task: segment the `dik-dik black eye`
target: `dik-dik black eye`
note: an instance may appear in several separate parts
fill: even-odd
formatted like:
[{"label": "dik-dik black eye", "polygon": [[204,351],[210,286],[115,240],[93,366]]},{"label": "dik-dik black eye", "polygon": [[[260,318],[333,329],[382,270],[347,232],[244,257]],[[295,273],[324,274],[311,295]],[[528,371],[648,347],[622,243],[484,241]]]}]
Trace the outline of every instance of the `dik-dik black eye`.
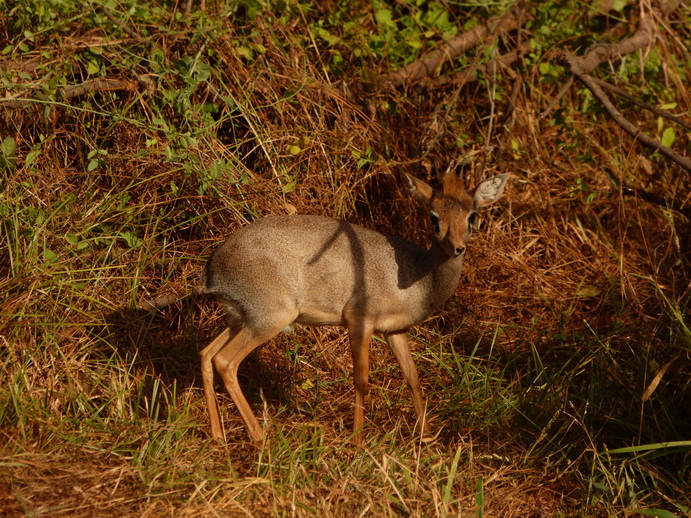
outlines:
[{"label": "dik-dik black eye", "polygon": [[468,215],[467,219],[467,223],[469,228],[475,226],[477,221],[478,215],[476,212],[470,212]]},{"label": "dik-dik black eye", "polygon": [[430,216],[430,220],[434,229],[434,233],[439,234],[440,232],[440,219],[439,215],[431,211]]}]

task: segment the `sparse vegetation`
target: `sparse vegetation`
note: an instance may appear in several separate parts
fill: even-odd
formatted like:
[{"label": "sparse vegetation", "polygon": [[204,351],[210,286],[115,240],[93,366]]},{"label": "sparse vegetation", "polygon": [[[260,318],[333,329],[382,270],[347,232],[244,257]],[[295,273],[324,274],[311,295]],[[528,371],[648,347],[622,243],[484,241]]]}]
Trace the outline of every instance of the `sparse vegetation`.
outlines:
[{"label": "sparse vegetation", "polygon": [[[640,53],[622,56],[593,73],[656,107],[689,121],[690,9],[683,1],[663,20],[641,3],[555,1],[528,3],[529,19],[518,29],[484,41],[414,84],[390,89],[377,79],[416,61],[451,38],[510,11],[512,2],[213,1],[200,4],[0,0],[0,78],[3,92],[0,111],[0,514],[8,516],[556,516],[684,516],[690,514],[691,386],[689,174],[654,151],[638,145],[614,123],[588,91],[574,85],[549,112],[545,110],[569,77],[552,53],[563,48],[579,55],[596,42],[623,39],[644,13],[658,32],[654,45]],[[270,440],[259,448],[250,445],[242,421],[219,385],[228,444],[210,441],[197,352],[223,328],[223,310],[194,294],[203,261],[228,233],[261,216],[294,212],[329,215],[423,242],[427,217],[399,180],[403,170],[430,180],[453,159],[465,159],[468,181],[508,171],[513,181],[472,242],[458,292],[440,314],[413,330],[412,343],[436,437],[425,442],[413,432],[414,413],[397,365],[383,341],[374,342],[364,446],[351,446],[352,380],[345,331],[336,329],[299,330],[269,343],[247,359],[239,373],[248,398],[264,421]],[[691,154],[689,132],[664,118],[620,98],[618,108],[630,120],[682,156]],[[484,67],[462,81],[459,75],[527,42],[532,48],[509,65]]]}]

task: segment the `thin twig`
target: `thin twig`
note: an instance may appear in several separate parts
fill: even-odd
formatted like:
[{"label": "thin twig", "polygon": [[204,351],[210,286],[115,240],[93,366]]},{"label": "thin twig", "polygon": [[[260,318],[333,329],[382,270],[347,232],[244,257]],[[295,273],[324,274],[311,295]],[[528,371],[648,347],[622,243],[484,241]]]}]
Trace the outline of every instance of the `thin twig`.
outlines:
[{"label": "thin twig", "polygon": [[622,195],[633,196],[641,199],[647,202],[673,210],[685,216],[691,222],[691,207],[683,207],[681,204],[674,200],[669,200],[662,196],[624,184],[621,188]]},{"label": "thin twig", "polygon": [[573,76],[570,76],[567,80],[562,86],[556,95],[549,104],[543,111],[540,115],[543,118],[547,117],[553,110],[572,85],[574,80]]},{"label": "thin twig", "polygon": [[668,199],[661,195],[641,189],[635,187],[620,181],[612,171],[606,168],[602,168],[612,184],[622,195],[635,197],[647,202],[669,209],[673,210],[681,214],[691,221],[691,206],[684,206],[684,203],[673,199]]},{"label": "thin twig", "polygon": [[133,38],[139,39],[140,37],[138,33],[132,29],[127,26],[127,24],[113,15],[111,11],[104,5],[101,5],[100,7],[108,19],[113,23],[119,27],[127,34]]}]

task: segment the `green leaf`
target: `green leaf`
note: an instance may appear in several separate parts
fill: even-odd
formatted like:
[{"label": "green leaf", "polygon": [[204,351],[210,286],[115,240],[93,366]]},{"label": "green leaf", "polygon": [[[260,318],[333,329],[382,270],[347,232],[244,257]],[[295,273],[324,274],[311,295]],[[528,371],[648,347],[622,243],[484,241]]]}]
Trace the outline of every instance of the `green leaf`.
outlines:
[{"label": "green leaf", "polygon": [[195,79],[199,82],[207,81],[211,74],[212,67],[206,63],[199,63],[196,67],[195,75]]},{"label": "green leaf", "polygon": [[120,232],[120,237],[126,241],[127,245],[131,248],[137,248],[142,245],[142,240],[135,234],[131,232]]},{"label": "green leaf", "polygon": [[16,148],[16,144],[15,140],[11,137],[6,137],[2,142],[1,147],[2,152],[2,156],[9,157],[13,156]]},{"label": "green leaf", "polygon": [[393,22],[392,15],[392,11],[388,9],[382,9],[375,11],[375,17],[378,23],[384,26],[389,27],[395,27],[395,23]]},{"label": "green leaf", "polygon": [[691,448],[691,441],[687,440],[688,441],[673,441],[657,443],[646,444],[635,446],[619,448],[608,450],[608,453],[613,455],[625,453],[636,453],[646,451],[667,450],[671,448],[683,448],[687,449]]},{"label": "green leaf", "polygon": [[410,47],[417,50],[418,50],[424,47],[423,46],[422,42],[418,39],[411,38],[406,38],[405,43]]},{"label": "green leaf", "polygon": [[674,128],[670,127],[668,127],[663,131],[661,142],[663,146],[670,147],[673,143],[675,139],[675,132]]},{"label": "green leaf", "polygon": [[238,55],[242,57],[247,59],[251,59],[253,58],[253,54],[250,48],[246,46],[239,45],[235,47],[234,48]]},{"label": "green leaf", "polygon": [[552,69],[552,67],[551,63],[547,62],[541,62],[538,67],[540,75],[546,75],[550,73]]},{"label": "green leaf", "polygon": [[621,12],[626,6],[628,2],[627,0],[614,0],[611,5],[612,10],[619,12]]},{"label": "green leaf", "polygon": [[329,31],[322,27],[318,26],[313,27],[314,32],[318,37],[326,42],[330,45],[334,45],[341,41],[339,37],[330,33]]},{"label": "green leaf", "polygon": [[31,166],[38,158],[41,154],[41,151],[40,146],[36,146],[36,149],[31,150],[33,151],[28,152],[25,161],[25,165],[27,166]]},{"label": "green leaf", "polygon": [[601,484],[602,483],[593,482],[592,484],[595,488],[600,490],[606,493],[611,493],[610,488],[605,485]]},{"label": "green leaf", "polygon": [[99,72],[100,69],[98,65],[92,61],[89,61],[87,65],[87,71],[88,75],[93,75]]}]

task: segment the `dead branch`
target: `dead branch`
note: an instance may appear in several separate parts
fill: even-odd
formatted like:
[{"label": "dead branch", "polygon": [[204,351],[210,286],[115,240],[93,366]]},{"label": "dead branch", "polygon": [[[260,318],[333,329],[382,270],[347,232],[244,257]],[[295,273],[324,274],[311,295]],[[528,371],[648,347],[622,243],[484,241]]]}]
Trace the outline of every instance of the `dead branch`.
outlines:
[{"label": "dead branch", "polygon": [[682,119],[663,110],[654,107],[623,90],[606,82],[591,76],[592,80],[601,87],[627,99],[634,104],[640,107],[650,111],[657,115],[677,124],[691,131],[691,125]]},{"label": "dead branch", "polygon": [[[602,63],[612,58],[642,50],[652,45],[656,33],[656,29],[652,21],[652,17],[669,14],[679,4],[679,0],[671,0],[667,2],[661,1],[648,13],[641,11],[639,27],[631,37],[618,43],[610,44],[597,44],[590,48],[584,55],[577,57],[566,51],[556,53],[556,60],[565,67],[570,74],[584,84],[602,104],[615,122],[630,135],[643,144],[656,150],[688,171],[691,171],[691,160],[681,156],[662,144],[658,140],[648,136],[628,120],[618,111],[602,88],[602,82],[595,79],[588,74],[594,70]],[[622,91],[608,85],[606,88],[620,95]],[[559,95],[563,95],[566,89],[562,88]],[[652,108],[645,104],[645,108]],[[637,103],[646,104],[637,100]],[[546,109],[543,114],[549,113]],[[556,103],[552,102],[550,108]],[[665,117],[670,118],[666,113]],[[684,122],[683,126],[688,127]]]},{"label": "dead branch", "polygon": [[61,93],[65,100],[82,95],[86,93],[101,91],[130,90],[135,90],[133,84],[127,81],[105,78],[107,79],[97,79],[83,83],[84,84],[69,86],[64,88]]},{"label": "dead branch", "polygon": [[588,74],[597,68],[600,64],[623,55],[627,55],[646,48],[652,44],[657,31],[652,18],[659,16],[665,16],[671,13],[679,4],[681,0],[657,1],[648,14],[641,9],[639,27],[631,37],[617,43],[609,44],[597,44],[592,46],[584,55],[579,58],[579,65],[584,73]]},{"label": "dead branch", "polygon": [[612,103],[607,95],[593,79],[584,70],[581,65],[581,59],[573,56],[567,52],[561,52],[558,58],[571,74],[584,84],[602,104],[615,122],[631,136],[643,144],[656,150],[688,171],[691,171],[691,160],[685,157],[680,156],[669,148],[663,145],[657,140],[641,132],[641,130],[625,118],[616,108]]},{"label": "dead branch", "polygon": [[506,13],[499,18],[495,18],[464,33],[446,42],[423,58],[412,63],[396,71],[382,76],[379,80],[379,84],[397,87],[407,84],[412,84],[431,75],[444,64],[490,36],[503,34],[515,30],[528,20],[528,11],[519,7]]},{"label": "dead branch", "polygon": [[[65,101],[66,100],[92,92],[125,90],[134,91],[138,89],[133,82],[115,79],[102,78],[89,81],[79,85],[68,86],[59,91],[59,93]],[[11,109],[17,109],[36,102],[49,101],[46,96],[37,96],[37,99],[21,98],[10,98],[0,99],[0,107]],[[140,87],[143,82],[140,80]]]},{"label": "dead branch", "polygon": [[[658,1],[656,6],[652,8],[651,14],[641,13],[639,27],[631,37],[617,43],[608,44],[598,43],[589,48],[584,55],[578,58],[580,68],[584,73],[588,74],[597,68],[600,64],[612,59],[644,49],[651,45],[655,36],[656,30],[650,19],[652,15],[657,16],[665,16],[671,13],[679,4],[681,0]],[[547,116],[569,89],[564,85],[546,109],[542,112],[542,116]],[[555,59],[559,59],[558,52]]]},{"label": "dead branch", "polygon": [[520,47],[500,56],[493,60],[482,64],[465,69],[450,77],[445,76],[439,78],[434,81],[434,86],[441,86],[449,84],[453,85],[457,87],[469,82],[476,80],[478,73],[484,74],[496,67],[506,69],[521,57],[531,50],[531,45],[529,41],[525,41]]}]

